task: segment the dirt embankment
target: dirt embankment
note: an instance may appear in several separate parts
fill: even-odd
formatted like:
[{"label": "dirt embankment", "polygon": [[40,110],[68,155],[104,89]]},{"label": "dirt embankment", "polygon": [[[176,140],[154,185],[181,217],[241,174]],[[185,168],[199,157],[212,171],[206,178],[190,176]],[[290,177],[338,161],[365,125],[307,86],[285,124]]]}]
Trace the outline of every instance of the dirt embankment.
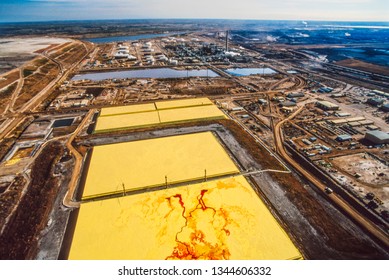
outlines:
[{"label": "dirt embankment", "polygon": [[389,67],[386,67],[374,64],[369,63],[354,59],[345,59],[347,60],[342,60],[335,63],[337,64],[346,67],[352,68],[368,72],[389,76]]},{"label": "dirt embankment", "polygon": [[30,259],[34,257],[36,253],[37,242],[40,231],[44,228],[47,223],[47,219],[58,191],[57,178],[52,175],[56,164],[60,158],[63,152],[63,146],[56,142],[52,142],[46,146],[36,160],[32,168],[30,185],[28,186],[27,191],[20,202],[20,204],[0,238],[0,259]]},{"label": "dirt embankment", "polygon": [[[385,259],[389,256],[382,254],[371,242],[369,238],[359,235],[351,225],[340,223],[341,219],[337,219],[338,214],[326,208],[326,205],[318,201],[317,195],[313,195],[308,186],[301,182],[292,174],[271,173],[271,177],[280,184],[286,193],[287,198],[295,205],[303,217],[305,217],[318,233],[323,235],[327,247],[333,249],[333,254],[329,255],[325,252],[310,250],[308,257],[312,259]],[[281,165],[272,157],[261,146],[246,135],[235,122],[227,121],[219,121],[229,129],[240,144],[247,149],[250,153],[264,168],[275,169],[282,169]],[[294,227],[290,221],[284,220],[292,232],[296,232],[300,229]],[[273,205],[282,211],[282,206]],[[283,213],[280,213],[281,218]]]},{"label": "dirt embankment", "polygon": [[15,70],[8,73],[8,74],[1,77],[0,78],[0,89],[18,80],[19,78],[19,71],[17,70]]},{"label": "dirt embankment", "polygon": [[12,131],[12,135],[8,137],[1,140],[0,141],[0,160],[3,160],[4,158],[15,143],[20,136],[25,130],[32,122],[34,118],[30,116],[21,121],[19,125]]},{"label": "dirt embankment", "polygon": [[[268,173],[271,178],[280,185],[282,195],[270,188],[266,193],[267,199],[286,227],[302,245],[305,256],[311,259],[387,259],[388,255],[381,249],[360,229],[346,216],[341,214],[322,194],[316,192],[314,188],[301,181],[299,177],[292,174]],[[173,128],[178,130],[182,127],[197,126],[205,126],[214,123],[219,123],[228,129],[241,146],[245,148],[252,157],[265,169],[283,169],[280,163],[273,157],[258,143],[245,133],[239,125],[230,120],[221,120],[217,121],[206,121],[194,122],[176,125],[159,126],[157,129],[166,129]],[[105,139],[114,139],[125,135],[156,130],[155,128],[143,128],[135,130],[125,130],[84,136],[76,139],[75,144],[80,148],[85,148],[81,143],[85,143],[88,147],[92,145],[88,140]],[[295,207],[297,211],[292,211],[287,207]]]},{"label": "dirt embankment", "polygon": [[14,106],[15,110],[22,108],[23,105],[45,88],[53,80],[57,77],[60,72],[59,67],[53,62],[45,58],[39,58],[34,60],[25,66],[23,70],[24,77],[24,83],[17,98]]},{"label": "dirt embankment", "polygon": [[1,232],[7,221],[7,218],[17,206],[18,201],[19,201],[22,194],[23,189],[26,182],[23,176],[16,176],[12,183],[7,187],[4,193],[0,193],[0,232]]}]

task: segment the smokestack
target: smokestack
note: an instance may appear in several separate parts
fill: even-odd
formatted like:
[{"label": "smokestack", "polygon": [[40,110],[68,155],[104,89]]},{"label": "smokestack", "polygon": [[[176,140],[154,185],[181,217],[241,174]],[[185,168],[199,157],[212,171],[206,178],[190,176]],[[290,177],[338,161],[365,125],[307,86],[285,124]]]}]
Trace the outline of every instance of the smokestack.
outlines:
[{"label": "smokestack", "polygon": [[225,47],[227,53],[228,51],[228,38],[229,32],[227,29],[226,33],[225,42]]}]

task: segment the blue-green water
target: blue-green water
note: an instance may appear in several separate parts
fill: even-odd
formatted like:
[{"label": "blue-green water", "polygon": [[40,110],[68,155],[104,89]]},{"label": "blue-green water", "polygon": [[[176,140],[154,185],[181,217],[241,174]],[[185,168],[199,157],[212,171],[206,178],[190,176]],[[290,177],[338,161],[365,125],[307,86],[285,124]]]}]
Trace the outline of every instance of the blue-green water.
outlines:
[{"label": "blue-green water", "polygon": [[240,76],[259,75],[273,74],[277,73],[277,72],[270,68],[230,68],[225,71],[228,73],[235,76]]},{"label": "blue-green water", "polygon": [[126,36],[106,37],[100,37],[96,38],[86,39],[84,40],[95,43],[109,43],[113,42],[130,41],[134,41],[144,39],[149,39],[161,37],[165,37],[175,35],[177,35],[177,33],[162,33],[160,34],[146,34],[136,35]]},{"label": "blue-green water", "polygon": [[106,72],[90,73],[78,75],[74,76],[72,80],[76,81],[81,80],[87,80],[98,81],[110,79],[140,78],[174,78],[197,77],[218,77],[219,75],[213,71],[204,69],[200,70],[177,70],[169,68],[155,68],[153,69],[131,70],[110,72]]}]

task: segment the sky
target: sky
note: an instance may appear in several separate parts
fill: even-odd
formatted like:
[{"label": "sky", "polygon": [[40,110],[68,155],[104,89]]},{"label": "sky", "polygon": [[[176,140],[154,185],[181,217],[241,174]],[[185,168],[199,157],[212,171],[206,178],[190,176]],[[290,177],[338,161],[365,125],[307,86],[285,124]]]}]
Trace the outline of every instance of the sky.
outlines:
[{"label": "sky", "polygon": [[258,0],[0,0],[0,22],[38,21],[59,20],[116,19],[185,18],[247,19],[284,20],[318,20],[351,21],[389,21],[389,0]]}]

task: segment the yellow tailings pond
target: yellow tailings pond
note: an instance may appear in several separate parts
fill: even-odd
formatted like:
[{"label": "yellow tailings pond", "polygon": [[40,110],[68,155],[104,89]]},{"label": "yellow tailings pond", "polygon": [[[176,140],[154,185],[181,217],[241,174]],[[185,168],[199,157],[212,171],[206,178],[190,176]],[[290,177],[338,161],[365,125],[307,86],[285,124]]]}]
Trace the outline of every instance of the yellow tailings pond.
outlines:
[{"label": "yellow tailings pond", "polygon": [[132,128],[137,128],[160,125],[163,124],[171,124],[185,122],[195,120],[208,120],[225,119],[226,117],[223,112],[218,109],[208,98],[198,98],[192,99],[166,101],[136,105],[103,108],[97,121],[95,129],[95,133],[111,131]]},{"label": "yellow tailings pond", "polygon": [[215,137],[211,132],[199,133],[167,137],[108,145],[94,147],[83,194],[83,199],[91,198],[131,190],[165,185],[166,179],[169,184],[205,178],[205,173],[207,177],[237,173],[238,169]]},{"label": "yellow tailings pond", "polygon": [[[212,132],[198,133],[174,136],[94,147],[84,189],[83,198],[68,255],[69,259],[136,259],[144,260],[179,259],[301,259],[302,255],[245,178],[239,174],[239,169]],[[135,193],[114,197],[105,195],[128,190],[140,190],[153,186],[165,184],[166,175],[169,188]],[[173,182],[180,182],[180,185],[172,186]],[[89,197],[97,200],[85,201]],[[200,178],[204,181],[192,181]],[[207,181],[204,175],[206,169]],[[225,177],[214,178],[221,175]]]},{"label": "yellow tailings pond", "polygon": [[301,254],[258,196],[242,175],[236,177],[211,181],[169,189],[135,195],[109,199],[82,204],[69,254],[69,259],[138,259],[143,260],[178,259],[302,259]]}]

